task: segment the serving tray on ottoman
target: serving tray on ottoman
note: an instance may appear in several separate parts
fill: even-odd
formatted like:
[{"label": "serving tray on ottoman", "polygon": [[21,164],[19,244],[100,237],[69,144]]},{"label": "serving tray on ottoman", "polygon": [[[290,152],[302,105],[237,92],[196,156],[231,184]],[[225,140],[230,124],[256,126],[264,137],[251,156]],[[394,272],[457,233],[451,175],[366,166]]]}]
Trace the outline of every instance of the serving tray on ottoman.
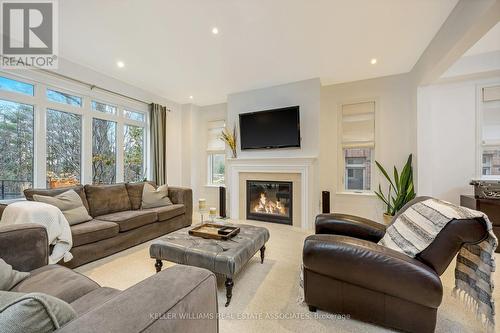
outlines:
[{"label": "serving tray on ottoman", "polygon": [[240,228],[232,226],[221,225],[221,224],[204,223],[189,230],[189,234],[194,236],[211,239],[227,240],[235,236],[240,232]]},{"label": "serving tray on ottoman", "polygon": [[184,228],[171,233],[153,241],[150,247],[150,257],[156,260],[155,267],[158,273],[161,269],[163,264],[162,259],[179,264],[194,266],[207,269],[216,274],[225,276],[226,296],[227,298],[225,306],[229,305],[232,295],[232,290],[234,285],[233,278],[260,249],[261,264],[264,260],[265,245],[270,236],[269,232],[266,228],[249,225],[241,224],[234,225],[225,223],[224,226],[239,228],[239,233],[233,237],[227,240],[209,239],[198,237],[190,234],[191,227]]}]

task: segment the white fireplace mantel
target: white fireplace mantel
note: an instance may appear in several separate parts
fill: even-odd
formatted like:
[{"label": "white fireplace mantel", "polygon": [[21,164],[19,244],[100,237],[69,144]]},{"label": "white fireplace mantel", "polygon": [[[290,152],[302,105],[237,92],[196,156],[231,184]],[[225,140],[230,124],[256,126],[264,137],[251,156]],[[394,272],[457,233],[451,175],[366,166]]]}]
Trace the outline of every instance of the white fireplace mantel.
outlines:
[{"label": "white fireplace mantel", "polygon": [[316,213],[313,208],[314,206],[314,171],[317,157],[298,157],[296,158],[240,158],[227,160],[227,173],[228,179],[226,186],[228,190],[229,198],[230,217],[234,219],[239,219],[239,203],[240,183],[239,181],[240,173],[295,173],[300,174],[301,180],[301,219],[300,224],[302,229],[312,229],[314,217]]}]

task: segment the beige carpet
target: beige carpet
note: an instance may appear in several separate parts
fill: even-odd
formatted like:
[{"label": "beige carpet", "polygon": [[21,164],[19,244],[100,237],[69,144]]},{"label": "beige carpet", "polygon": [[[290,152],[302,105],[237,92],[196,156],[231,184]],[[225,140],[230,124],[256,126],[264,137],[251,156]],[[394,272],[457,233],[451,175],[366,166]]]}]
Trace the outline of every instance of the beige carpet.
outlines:
[{"label": "beige carpet", "polygon": [[[235,279],[233,298],[229,307],[225,308],[225,288],[221,279],[218,286],[219,310],[225,318],[220,321],[220,332],[227,332],[363,332],[390,332],[390,330],[351,319],[333,317],[327,313],[319,311],[315,314],[320,318],[313,318],[305,305],[298,304],[299,291],[298,284],[303,242],[308,233],[302,230],[288,226],[260,222],[244,221],[240,222],[268,227],[271,236],[267,246],[265,263],[260,265],[260,258],[258,254],[252,258],[245,268]],[[83,266],[76,270],[93,279],[102,285],[120,289],[125,289],[155,273],[154,262],[149,256],[149,242],[106,258]],[[450,296],[453,285],[453,272],[454,262],[442,277],[445,293],[443,303],[439,310],[436,332],[484,332],[485,330],[463,306],[461,302]],[[495,281],[499,286],[500,279],[497,273]],[[499,291],[495,290],[495,299],[499,299]],[[164,269],[172,264],[164,263]],[[498,314],[495,321],[499,322]]]}]

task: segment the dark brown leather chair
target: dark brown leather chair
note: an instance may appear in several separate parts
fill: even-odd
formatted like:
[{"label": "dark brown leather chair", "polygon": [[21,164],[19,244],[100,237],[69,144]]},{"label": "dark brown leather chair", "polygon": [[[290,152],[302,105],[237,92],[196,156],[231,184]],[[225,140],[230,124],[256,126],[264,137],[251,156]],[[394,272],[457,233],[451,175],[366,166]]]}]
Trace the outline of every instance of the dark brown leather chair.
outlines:
[{"label": "dark brown leather chair", "polygon": [[[448,223],[427,248],[414,258],[377,244],[385,234],[386,226],[370,220],[350,215],[338,214],[321,214],[316,217],[316,233],[305,240],[303,252],[305,301],[312,312],[320,309],[335,313],[349,314],[353,318],[408,332],[434,332],[436,322],[437,310],[442,301],[443,289],[440,278],[463,244],[468,243],[477,243],[488,237],[484,219],[454,220]],[[427,197],[418,197],[404,207],[400,213],[416,202],[427,199]]]}]

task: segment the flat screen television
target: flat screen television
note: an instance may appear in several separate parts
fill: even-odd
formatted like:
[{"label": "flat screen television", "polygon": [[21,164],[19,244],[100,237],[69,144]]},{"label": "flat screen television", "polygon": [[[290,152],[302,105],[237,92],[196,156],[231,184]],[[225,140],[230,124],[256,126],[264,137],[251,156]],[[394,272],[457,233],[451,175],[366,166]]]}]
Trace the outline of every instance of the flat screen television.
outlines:
[{"label": "flat screen television", "polygon": [[301,142],[300,133],[300,127],[299,106],[294,106],[283,108],[240,114],[239,116],[240,126],[241,150],[256,149],[268,149],[279,148],[300,147]]}]

